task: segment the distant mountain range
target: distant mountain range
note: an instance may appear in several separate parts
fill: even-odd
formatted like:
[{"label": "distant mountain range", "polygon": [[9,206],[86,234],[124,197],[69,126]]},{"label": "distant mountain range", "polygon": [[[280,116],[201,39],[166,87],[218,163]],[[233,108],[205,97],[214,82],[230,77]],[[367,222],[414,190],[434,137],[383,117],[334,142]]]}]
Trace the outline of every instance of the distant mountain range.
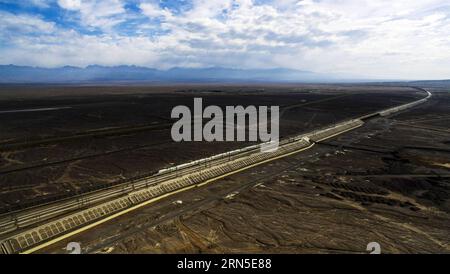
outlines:
[{"label": "distant mountain range", "polygon": [[84,68],[69,66],[54,68],[45,68],[25,66],[7,65],[0,65],[0,83],[77,83],[84,82],[88,83],[97,82],[204,82],[322,82],[343,81],[335,76],[322,74],[306,71],[279,68],[273,69],[234,69],[217,67],[207,68],[174,68],[167,70],[160,70],[151,68],[134,66],[117,66],[111,67],[95,65],[88,66]]}]

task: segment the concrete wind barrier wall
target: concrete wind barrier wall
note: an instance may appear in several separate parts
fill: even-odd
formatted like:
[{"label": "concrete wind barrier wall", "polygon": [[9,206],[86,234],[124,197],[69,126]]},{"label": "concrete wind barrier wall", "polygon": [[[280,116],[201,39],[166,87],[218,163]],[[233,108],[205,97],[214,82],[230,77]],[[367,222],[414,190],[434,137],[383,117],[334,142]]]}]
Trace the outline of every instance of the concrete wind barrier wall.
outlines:
[{"label": "concrete wind barrier wall", "polygon": [[254,153],[243,157],[228,161],[218,165],[214,165],[170,180],[135,191],[129,191],[124,197],[118,198],[112,200],[87,209],[82,210],[17,234],[8,238],[1,243],[1,248],[0,252],[7,253],[19,253],[39,245],[49,240],[68,233],[82,227],[157,197],[169,193],[191,186],[203,183],[225,175],[255,166],[275,158],[281,157],[311,146],[311,141],[316,142],[362,125],[364,123],[359,120],[351,120],[328,128],[302,135],[297,138],[292,138],[290,142],[285,143],[279,147],[279,149],[273,152],[262,152],[257,149]]},{"label": "concrete wind barrier wall", "polygon": [[[0,224],[0,228],[13,230],[19,228],[23,228],[21,232],[8,237],[0,242],[0,253],[18,253],[32,250],[49,241],[92,224],[107,220],[152,200],[154,198],[200,184],[208,182],[272,160],[292,154],[309,147],[315,142],[319,142],[363,125],[365,123],[360,119],[354,119],[281,141],[278,150],[271,152],[261,152],[258,145],[245,148],[195,161],[172,168],[160,171],[159,177],[144,178],[139,181],[133,182],[117,189],[106,190],[97,194],[71,200],[62,205],[48,206],[28,212],[20,217],[3,220]],[[428,91],[428,96],[421,100],[379,112],[380,115],[385,116],[415,106],[424,102],[432,95]],[[69,214],[63,210],[79,210],[75,213]],[[65,216],[58,218],[63,212]],[[28,229],[23,227],[36,226]],[[45,222],[45,224],[36,225]]]},{"label": "concrete wind barrier wall", "polygon": [[393,114],[397,112],[405,110],[420,104],[425,102],[426,100],[427,99],[423,99],[412,103],[407,104],[392,108],[380,112],[378,113],[382,116],[385,116]]},{"label": "concrete wind barrier wall", "polygon": [[173,192],[189,186],[199,184],[237,170],[248,167],[258,163],[284,154],[293,151],[307,147],[311,144],[305,140],[301,140],[282,147],[275,152],[269,153],[258,153],[239,159],[185,175],[181,177],[146,188],[142,190],[131,192],[125,197],[113,200],[78,212],[47,223],[13,236],[2,242],[0,251],[4,253],[19,253],[52,239],[65,234],[123,210],[139,204],[167,193]]},{"label": "concrete wind barrier wall", "polygon": [[379,112],[379,113],[381,116],[385,116],[393,114],[397,112],[405,110],[413,107],[423,103],[427,101],[432,95],[430,92],[424,89],[421,90],[424,91],[428,94],[427,95],[425,98],[409,103],[405,104],[395,107],[384,110]]},{"label": "concrete wind barrier wall", "polygon": [[362,126],[364,123],[362,120],[358,119],[354,119],[352,120],[346,121],[324,129],[315,131],[314,131],[306,136],[311,140],[315,142],[319,142],[325,139],[330,138],[334,136],[342,133],[349,130]]}]

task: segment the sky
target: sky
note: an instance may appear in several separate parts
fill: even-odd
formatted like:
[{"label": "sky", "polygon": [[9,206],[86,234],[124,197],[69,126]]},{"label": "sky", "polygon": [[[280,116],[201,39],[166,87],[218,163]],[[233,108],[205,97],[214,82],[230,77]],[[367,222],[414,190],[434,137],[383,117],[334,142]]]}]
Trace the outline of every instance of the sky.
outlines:
[{"label": "sky", "polygon": [[82,67],[94,64],[109,66],[122,65],[134,65],[165,69],[176,67],[221,67],[246,69],[265,68],[287,68],[349,76],[383,79],[450,79],[450,1],[446,0],[178,0],[17,0],[0,0],[0,64],[9,64],[47,67],[72,66]]}]

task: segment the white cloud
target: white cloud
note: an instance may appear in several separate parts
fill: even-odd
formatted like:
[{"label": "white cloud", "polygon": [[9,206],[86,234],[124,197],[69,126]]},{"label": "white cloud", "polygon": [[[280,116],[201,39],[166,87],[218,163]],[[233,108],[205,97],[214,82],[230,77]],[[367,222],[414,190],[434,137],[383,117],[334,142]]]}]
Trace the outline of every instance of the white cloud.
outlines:
[{"label": "white cloud", "polygon": [[125,4],[119,0],[58,0],[59,7],[72,11],[77,11],[80,15],[81,24],[86,26],[95,28],[99,28],[105,31],[109,31],[114,26],[120,23],[125,21],[125,10],[123,6]]},{"label": "white cloud", "polygon": [[50,5],[51,0],[30,0],[31,4],[40,8],[48,8]]},{"label": "white cloud", "polygon": [[160,8],[158,4],[153,2],[148,2],[144,3],[141,3],[139,7],[142,10],[143,14],[151,18],[156,18],[169,19],[173,17],[172,13],[167,9]]},{"label": "white cloud", "polygon": [[23,0],[19,1],[15,0],[0,0],[0,3],[13,4],[19,5],[23,7],[31,6],[40,8],[42,9],[49,8],[51,4],[54,0]]},{"label": "white cloud", "polygon": [[43,20],[38,17],[33,16],[29,15],[16,15],[11,13],[0,11],[0,33],[5,34],[13,34],[17,35],[33,33],[37,32],[42,33],[48,33],[52,32],[55,28],[55,24],[52,22],[48,22]]},{"label": "white cloud", "polygon": [[58,3],[62,8],[70,10],[81,10],[82,4],[81,0],[58,0]]},{"label": "white cloud", "polygon": [[[132,64],[163,68],[175,66],[218,66],[252,68],[286,67],[321,72],[355,74],[384,78],[450,78],[450,6],[444,0],[400,0],[396,1],[342,0],[338,1],[288,0],[266,2],[257,5],[252,0],[193,0],[189,9],[177,13],[168,7],[162,8],[157,0],[141,1],[139,6],[141,14],[132,14],[126,9],[124,0],[87,1],[83,0],[59,0],[58,5],[79,15],[80,25],[103,30],[103,35],[88,35],[58,27],[35,16],[15,16],[6,12],[1,16],[4,24],[0,29],[2,37],[8,37],[8,44],[15,45],[1,49],[0,63],[19,63],[45,66],[102,64],[107,65]],[[135,34],[124,33],[117,25],[137,16],[141,20],[131,27]],[[19,30],[16,36],[8,35],[14,27]],[[31,36],[26,33],[36,26],[36,34]]]}]

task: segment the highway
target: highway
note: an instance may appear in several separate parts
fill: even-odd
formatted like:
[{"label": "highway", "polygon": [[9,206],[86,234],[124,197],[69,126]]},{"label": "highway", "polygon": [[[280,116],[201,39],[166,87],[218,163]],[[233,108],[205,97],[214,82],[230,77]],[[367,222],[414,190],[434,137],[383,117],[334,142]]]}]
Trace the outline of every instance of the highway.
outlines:
[{"label": "highway", "polygon": [[6,214],[0,215],[0,253],[31,253],[69,237],[113,219],[117,217],[177,193],[208,184],[241,171],[303,151],[312,147],[315,143],[320,142],[364,125],[364,120],[380,115],[382,116],[391,115],[425,102],[433,95],[424,89],[428,96],[419,100],[338,123],[297,136],[282,140],[277,151],[266,153],[260,151],[260,145],[251,146],[206,158],[163,170],[151,176],[131,180],[123,184],[81,195],[53,203],[46,204]]}]

